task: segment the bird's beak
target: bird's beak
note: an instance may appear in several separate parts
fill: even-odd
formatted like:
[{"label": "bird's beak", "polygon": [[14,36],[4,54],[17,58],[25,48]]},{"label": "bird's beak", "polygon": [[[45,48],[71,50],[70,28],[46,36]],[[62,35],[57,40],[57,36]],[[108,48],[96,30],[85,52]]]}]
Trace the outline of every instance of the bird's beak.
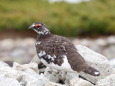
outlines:
[{"label": "bird's beak", "polygon": [[33,29],[33,26],[31,26],[27,29]]},{"label": "bird's beak", "polygon": [[27,29],[34,29],[35,24],[33,24]]}]

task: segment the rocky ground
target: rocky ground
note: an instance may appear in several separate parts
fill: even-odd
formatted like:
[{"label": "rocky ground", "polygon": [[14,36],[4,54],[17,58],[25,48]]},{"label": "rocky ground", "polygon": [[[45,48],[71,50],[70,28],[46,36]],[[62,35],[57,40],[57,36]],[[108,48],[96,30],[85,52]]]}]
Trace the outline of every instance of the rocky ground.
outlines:
[{"label": "rocky ground", "polygon": [[78,51],[83,57],[87,62],[90,65],[96,69],[100,71],[100,76],[93,76],[83,73],[84,72],[78,73],[72,73],[68,72],[66,73],[63,71],[58,71],[48,68],[49,67],[42,69],[38,69],[39,60],[36,56],[29,64],[25,64],[21,65],[15,62],[13,63],[13,67],[11,67],[7,64],[2,61],[0,61],[0,86],[115,86],[115,68],[111,67],[107,59],[107,58],[100,54],[95,52],[92,50],[84,46],[80,45],[76,45],[76,47],[78,50]]},{"label": "rocky ground", "polygon": [[[14,39],[10,38],[4,38],[6,39],[1,39],[0,42],[0,60],[3,61],[4,61],[10,64],[11,65],[12,65],[14,61],[20,63],[20,64],[25,63],[29,63],[34,56],[36,55],[35,46],[35,39],[33,38],[12,38]],[[111,63],[114,67],[115,63],[115,59],[114,61],[115,55],[115,36],[111,36],[107,37],[102,37],[94,39],[88,38],[70,38],[75,45],[82,44],[80,45],[84,45],[93,50],[105,56],[110,60],[111,60]]]}]

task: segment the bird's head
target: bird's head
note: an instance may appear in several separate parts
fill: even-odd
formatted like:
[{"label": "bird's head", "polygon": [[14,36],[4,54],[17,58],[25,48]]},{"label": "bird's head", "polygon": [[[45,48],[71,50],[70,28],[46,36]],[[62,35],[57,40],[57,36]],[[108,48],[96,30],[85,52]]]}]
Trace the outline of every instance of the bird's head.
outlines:
[{"label": "bird's head", "polygon": [[36,31],[37,33],[41,35],[41,34],[44,35],[50,33],[46,25],[40,22],[36,22],[32,24],[28,29],[32,29]]}]

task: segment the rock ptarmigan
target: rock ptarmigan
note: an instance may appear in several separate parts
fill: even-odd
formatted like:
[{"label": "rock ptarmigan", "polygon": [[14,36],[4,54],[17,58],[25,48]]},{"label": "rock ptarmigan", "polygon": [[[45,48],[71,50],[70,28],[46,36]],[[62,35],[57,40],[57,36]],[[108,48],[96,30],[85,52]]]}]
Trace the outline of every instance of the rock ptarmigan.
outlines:
[{"label": "rock ptarmigan", "polygon": [[40,59],[41,62],[45,65],[51,68],[58,70],[68,71],[75,72],[81,72],[81,71],[89,74],[95,76],[99,76],[100,74],[100,72],[89,65],[87,63],[82,56],[78,53],[76,48],[72,42],[68,39],[64,37],[52,34],[50,32],[45,24],[38,22],[34,23],[28,28],[31,29],[32,29],[36,31],[38,35],[36,44],[36,48],[37,54]]}]

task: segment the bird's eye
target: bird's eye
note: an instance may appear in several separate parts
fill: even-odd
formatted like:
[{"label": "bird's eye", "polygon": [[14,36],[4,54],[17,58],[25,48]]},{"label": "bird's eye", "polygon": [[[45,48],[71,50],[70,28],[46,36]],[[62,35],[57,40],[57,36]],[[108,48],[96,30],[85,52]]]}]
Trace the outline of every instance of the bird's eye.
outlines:
[{"label": "bird's eye", "polygon": [[33,27],[38,28],[42,26],[43,25],[36,25]]}]

